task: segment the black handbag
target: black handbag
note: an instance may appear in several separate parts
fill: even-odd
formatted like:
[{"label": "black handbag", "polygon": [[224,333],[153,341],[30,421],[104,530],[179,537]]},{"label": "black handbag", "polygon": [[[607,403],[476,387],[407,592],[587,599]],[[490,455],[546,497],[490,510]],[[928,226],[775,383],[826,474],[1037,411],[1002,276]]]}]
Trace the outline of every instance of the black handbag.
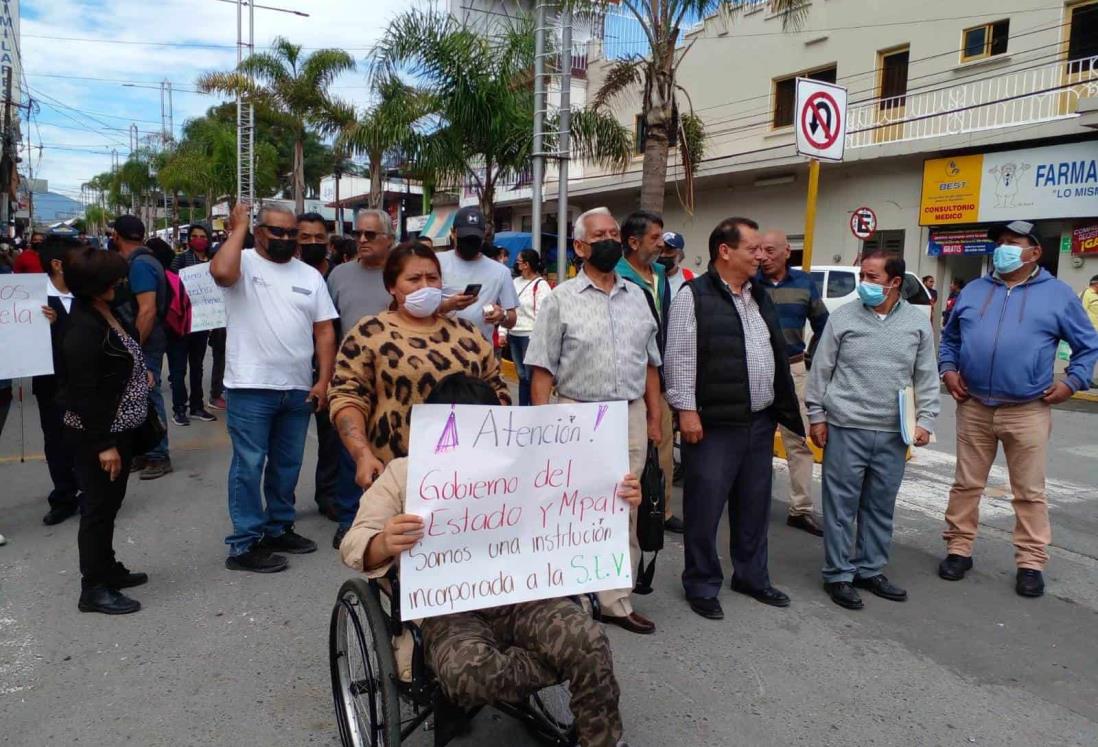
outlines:
[{"label": "black handbag", "polygon": [[[638,508],[637,521],[637,538],[642,554],[638,566],[634,592],[640,594],[651,594],[654,574],[656,557],[664,545],[664,524],[666,504],[665,493],[665,476],[660,468],[658,449],[655,444],[649,443],[646,463],[640,479],[641,486],[641,502]],[[650,552],[654,554],[646,567],[643,552]]]},{"label": "black handbag", "polygon": [[151,399],[147,402],[147,415],[145,420],[138,428],[133,431],[132,442],[133,456],[142,456],[153,450],[160,444],[167,432],[165,424],[160,419],[158,413]]}]

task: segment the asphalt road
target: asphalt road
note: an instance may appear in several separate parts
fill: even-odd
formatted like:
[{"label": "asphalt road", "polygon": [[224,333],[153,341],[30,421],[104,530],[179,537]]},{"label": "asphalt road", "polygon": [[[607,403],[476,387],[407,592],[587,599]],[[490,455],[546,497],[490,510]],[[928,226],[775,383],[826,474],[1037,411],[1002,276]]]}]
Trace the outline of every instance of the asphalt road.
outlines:
[{"label": "asphalt road", "polygon": [[[1009,531],[1012,521],[1004,470],[995,471],[985,504],[974,572],[960,584],[940,581],[933,570],[943,551],[940,523],[952,470],[953,407],[946,403],[937,443],[915,456],[901,492],[890,577],[908,588],[911,600],[900,605],[868,596],[864,611],[849,612],[832,605],[820,588],[821,541],[784,526],[784,504],[776,499],[770,535],[771,578],[794,598],[791,608],[779,611],[726,591],[722,597],[727,617],[721,623],[704,620],[689,612],[681,593],[682,547],[674,535],[659,558],[656,591],[635,605],[658,623],[657,634],[645,638],[610,629],[628,742],[635,747],[671,745],[1098,745],[1098,469],[1098,414],[1076,406],[1056,413],[1050,461],[1054,538],[1046,597],[1031,601],[1015,596]],[[329,546],[334,525],[316,513],[312,501],[311,452],[299,486],[299,531],[322,545],[314,555],[293,557],[288,572],[263,577],[224,570],[225,482],[230,451],[222,422],[170,428],[176,473],[155,482],[133,482],[117,524],[116,547],[126,565],[150,573],[151,582],[132,591],[145,607],[136,615],[114,618],[77,612],[78,577],[74,519],[52,529],[41,524],[48,484],[32,397],[25,405],[25,462],[20,461],[19,405],[15,405],[0,441],[0,530],[10,541],[0,549],[0,745],[336,745],[327,664],[327,622],[336,590],[348,575]],[[474,733],[456,744],[532,744],[513,721],[488,710],[476,720]],[[775,497],[787,493],[784,465],[776,462]],[[415,744],[430,745],[430,734],[419,732]]]}]

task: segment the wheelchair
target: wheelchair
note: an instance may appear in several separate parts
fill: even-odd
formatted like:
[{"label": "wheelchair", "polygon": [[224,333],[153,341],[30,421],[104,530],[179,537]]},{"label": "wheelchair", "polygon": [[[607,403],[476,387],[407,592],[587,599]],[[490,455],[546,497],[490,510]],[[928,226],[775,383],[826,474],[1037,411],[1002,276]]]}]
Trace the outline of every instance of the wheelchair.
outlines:
[{"label": "wheelchair", "polygon": [[[433,734],[433,747],[442,747],[457,736],[471,732],[471,721],[481,708],[463,709],[447,700],[426,662],[421,631],[416,625],[401,619],[399,581],[395,568],[385,578],[387,584],[361,578],[348,579],[341,587],[331,617],[329,636],[331,682],[340,737],[344,747],[398,747],[422,725]],[[565,682],[533,694],[519,704],[496,702],[493,707],[519,720],[539,743],[555,747],[572,747],[578,743],[569,704],[570,693]],[[408,632],[413,642],[410,679],[400,678],[392,640]],[[597,599],[591,594],[575,600],[597,617]]]}]

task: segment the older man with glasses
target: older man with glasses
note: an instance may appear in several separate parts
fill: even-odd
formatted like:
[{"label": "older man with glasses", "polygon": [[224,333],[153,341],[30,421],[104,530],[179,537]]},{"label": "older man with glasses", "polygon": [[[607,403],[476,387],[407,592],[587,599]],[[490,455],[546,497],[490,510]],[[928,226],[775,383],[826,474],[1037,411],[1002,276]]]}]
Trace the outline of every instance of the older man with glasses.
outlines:
[{"label": "older man with glasses", "polygon": [[387,309],[393,299],[385,288],[382,278],[382,272],[394,240],[394,229],[389,215],[384,210],[368,209],[359,212],[356,217],[355,228],[351,233],[358,249],[356,261],[343,263],[335,267],[328,276],[328,289],[340,315],[341,337],[352,330],[361,318],[378,314]]}]

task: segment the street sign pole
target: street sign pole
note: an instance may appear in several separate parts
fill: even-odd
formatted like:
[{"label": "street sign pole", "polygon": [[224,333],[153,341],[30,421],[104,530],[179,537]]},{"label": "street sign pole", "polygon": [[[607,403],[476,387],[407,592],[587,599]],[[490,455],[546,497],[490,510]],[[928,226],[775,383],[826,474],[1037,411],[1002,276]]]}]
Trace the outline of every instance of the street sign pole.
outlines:
[{"label": "street sign pole", "polygon": [[805,218],[805,223],[803,247],[802,270],[810,273],[812,264],[816,211],[817,205],[820,165],[819,159],[811,158],[809,164],[808,191]]}]

